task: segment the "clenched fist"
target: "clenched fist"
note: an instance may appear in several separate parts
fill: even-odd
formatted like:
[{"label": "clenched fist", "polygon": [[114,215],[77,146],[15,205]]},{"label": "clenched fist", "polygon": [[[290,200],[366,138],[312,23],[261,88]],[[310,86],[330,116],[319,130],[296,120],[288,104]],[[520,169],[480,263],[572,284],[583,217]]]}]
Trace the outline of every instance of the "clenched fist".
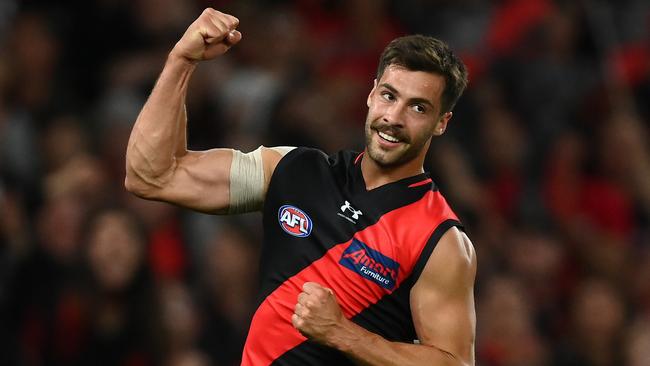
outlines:
[{"label": "clenched fist", "polygon": [[171,55],[183,58],[190,62],[195,62],[212,59],[224,53],[232,46],[240,41],[242,37],[241,33],[235,29],[239,26],[239,21],[236,17],[223,13],[211,8],[207,8],[202,13],[188,28],[182,37],[177,43],[171,52]]},{"label": "clenched fist", "polygon": [[299,294],[292,319],[293,325],[300,333],[309,338],[325,345],[330,345],[332,339],[346,320],[343,314],[334,294],[331,289],[326,288],[315,282],[306,282],[303,286],[303,291]]}]

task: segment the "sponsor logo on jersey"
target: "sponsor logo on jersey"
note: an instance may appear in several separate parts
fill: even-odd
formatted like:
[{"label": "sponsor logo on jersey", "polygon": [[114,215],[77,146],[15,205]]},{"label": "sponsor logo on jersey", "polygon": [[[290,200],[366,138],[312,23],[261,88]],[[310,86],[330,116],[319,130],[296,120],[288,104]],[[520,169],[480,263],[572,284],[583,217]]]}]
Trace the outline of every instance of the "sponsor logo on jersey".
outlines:
[{"label": "sponsor logo on jersey", "polygon": [[[349,201],[345,200],[343,205],[340,208],[341,213],[337,213],[337,215],[353,223],[357,222],[354,220],[358,220],[361,215],[363,215],[362,211],[354,208]],[[347,216],[351,214],[351,217]]]},{"label": "sponsor logo on jersey", "polygon": [[343,253],[339,262],[340,264],[367,279],[374,282],[388,290],[394,289],[395,287],[399,269],[399,263],[378,251],[371,248],[357,239],[353,238],[352,242]]},{"label": "sponsor logo on jersey", "polygon": [[278,217],[279,223],[283,230],[289,234],[298,237],[305,237],[309,236],[312,230],[312,220],[305,212],[294,206],[290,205],[282,205],[278,212]]}]

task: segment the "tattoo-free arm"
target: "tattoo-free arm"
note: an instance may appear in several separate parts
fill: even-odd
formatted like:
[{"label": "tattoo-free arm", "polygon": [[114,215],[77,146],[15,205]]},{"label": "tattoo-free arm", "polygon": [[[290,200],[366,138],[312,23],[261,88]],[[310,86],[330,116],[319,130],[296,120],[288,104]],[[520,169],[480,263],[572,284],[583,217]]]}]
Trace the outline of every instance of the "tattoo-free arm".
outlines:
[{"label": "tattoo-free arm", "polygon": [[420,344],[411,344],[391,342],[343,318],[336,330],[332,332],[329,340],[325,343],[344,352],[360,365],[384,366],[437,365],[474,365],[475,316],[473,287],[476,270],[476,256],[472,245],[466,235],[455,228],[451,228],[442,237],[434,250],[417,282],[411,291],[411,308],[414,323]]},{"label": "tattoo-free arm", "polygon": [[[197,63],[204,60],[209,60],[221,55],[241,40],[241,34],[236,29],[238,21],[235,17],[207,8],[190,26],[169,55],[163,70],[135,123],[129,141],[126,154],[126,170],[125,187],[131,192],[143,198],[164,201],[200,211],[212,213],[227,213],[230,203],[230,171],[234,150],[223,148],[201,151],[188,151],[186,139],[187,116],[185,110],[185,101],[189,81]],[[272,172],[282,155],[270,149],[263,148],[261,152],[265,179],[264,184],[268,184]]]}]

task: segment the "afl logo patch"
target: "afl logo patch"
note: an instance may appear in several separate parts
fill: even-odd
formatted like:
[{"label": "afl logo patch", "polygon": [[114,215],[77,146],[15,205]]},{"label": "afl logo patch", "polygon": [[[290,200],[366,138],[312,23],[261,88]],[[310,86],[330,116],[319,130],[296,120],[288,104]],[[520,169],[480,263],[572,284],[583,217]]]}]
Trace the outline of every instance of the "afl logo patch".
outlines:
[{"label": "afl logo patch", "polygon": [[305,237],[309,236],[312,230],[312,220],[305,212],[291,205],[282,205],[278,212],[278,217],[279,223],[283,230],[289,234],[298,237]]}]

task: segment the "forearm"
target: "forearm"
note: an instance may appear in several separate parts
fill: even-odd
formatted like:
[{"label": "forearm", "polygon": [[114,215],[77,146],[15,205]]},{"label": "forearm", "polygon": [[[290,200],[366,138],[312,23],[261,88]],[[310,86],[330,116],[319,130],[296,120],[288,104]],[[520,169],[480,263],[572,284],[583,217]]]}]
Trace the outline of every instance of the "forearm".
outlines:
[{"label": "forearm", "polygon": [[147,101],[141,111],[132,130],[127,149],[126,160],[127,180],[144,181],[147,185],[160,186],[165,174],[173,168],[176,159],[187,152],[186,131],[187,119],[185,109],[185,101],[189,80],[196,65],[183,59],[170,54],[164,67]]},{"label": "forearm", "polygon": [[432,346],[388,341],[380,336],[365,329],[350,321],[346,321],[331,342],[331,346],[343,352],[360,365],[371,366],[417,366],[421,365],[452,366],[459,366],[474,365],[460,359],[455,355]]}]

